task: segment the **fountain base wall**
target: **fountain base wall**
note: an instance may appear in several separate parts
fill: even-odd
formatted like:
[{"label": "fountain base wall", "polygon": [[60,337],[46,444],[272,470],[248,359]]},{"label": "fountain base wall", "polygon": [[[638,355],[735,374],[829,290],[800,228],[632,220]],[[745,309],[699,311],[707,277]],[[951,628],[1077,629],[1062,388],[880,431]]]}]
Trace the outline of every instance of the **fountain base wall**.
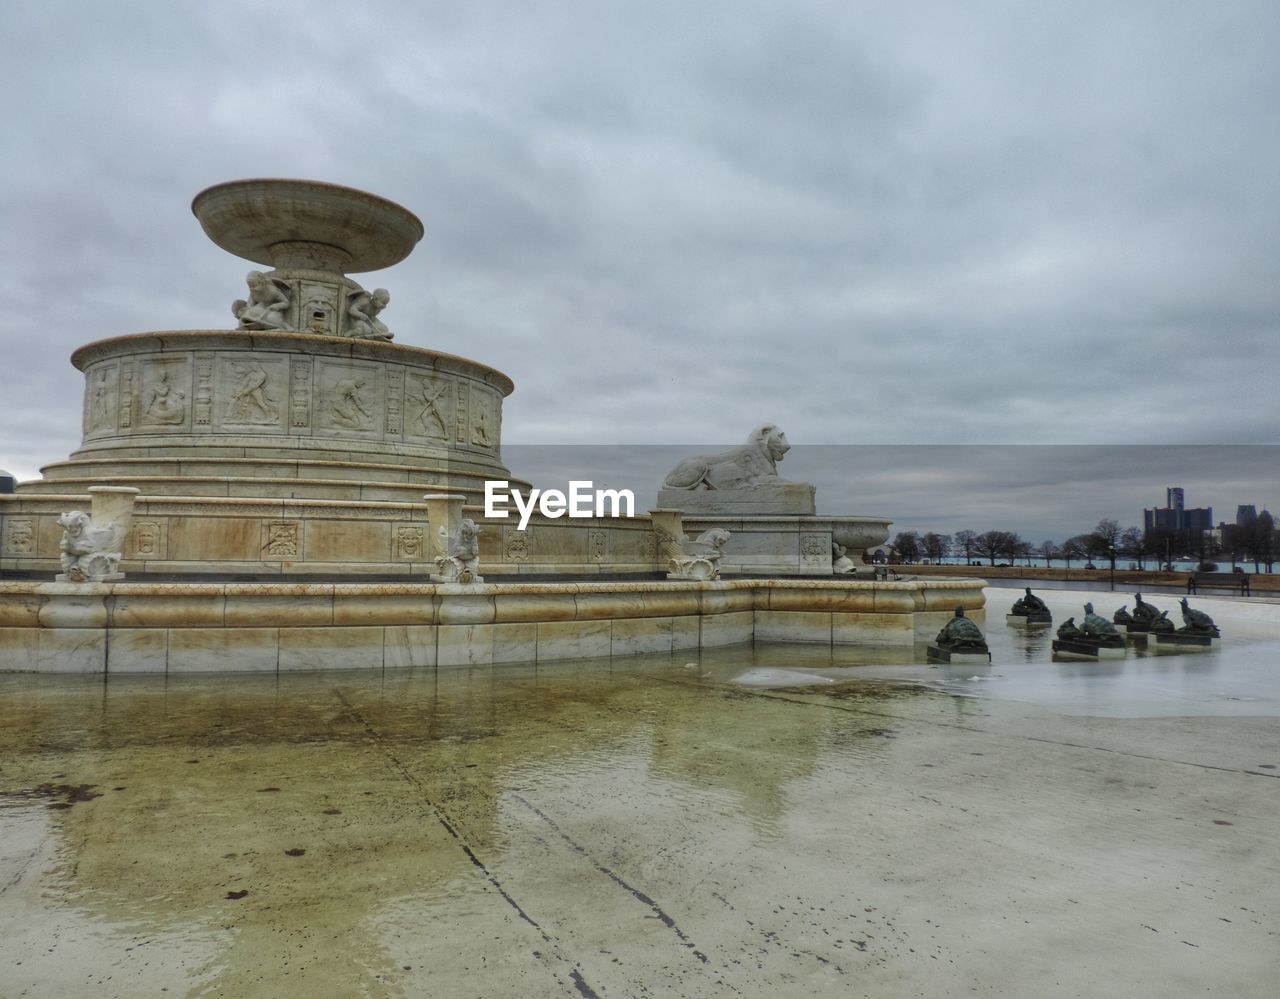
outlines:
[{"label": "fountain base wall", "polygon": [[959,605],[982,621],[983,580],[941,579],[887,583],[769,579],[704,582],[596,582],[444,584],[0,583],[0,670],[68,673],[266,672],[334,668],[448,667],[685,651],[763,641],[848,645],[911,645],[931,639]]}]

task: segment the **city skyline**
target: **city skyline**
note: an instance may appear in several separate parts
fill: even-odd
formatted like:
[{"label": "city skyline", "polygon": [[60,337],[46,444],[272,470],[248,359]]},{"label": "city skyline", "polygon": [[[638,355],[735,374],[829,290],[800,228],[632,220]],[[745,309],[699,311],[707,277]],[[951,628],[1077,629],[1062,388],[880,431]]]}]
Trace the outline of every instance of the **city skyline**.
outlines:
[{"label": "city skyline", "polygon": [[[1032,543],[1089,532],[1103,517],[1142,529],[1143,509],[1162,499],[1168,484],[1181,481],[1189,497],[1205,497],[1204,505],[1233,512],[1242,501],[1273,509],[1277,506],[1252,490],[1271,481],[1275,495],[1280,495],[1271,470],[1280,466],[1280,445],[1175,447],[1055,445],[917,445],[909,446],[796,444],[777,468],[783,479],[815,483],[819,515],[861,514],[892,517],[894,531],[1013,530]],[[682,457],[724,449],[724,443],[699,445],[508,445],[503,452],[515,475],[535,478],[535,484],[563,486],[569,479],[587,477],[600,484],[634,490],[639,512],[652,506],[660,480]]]}]

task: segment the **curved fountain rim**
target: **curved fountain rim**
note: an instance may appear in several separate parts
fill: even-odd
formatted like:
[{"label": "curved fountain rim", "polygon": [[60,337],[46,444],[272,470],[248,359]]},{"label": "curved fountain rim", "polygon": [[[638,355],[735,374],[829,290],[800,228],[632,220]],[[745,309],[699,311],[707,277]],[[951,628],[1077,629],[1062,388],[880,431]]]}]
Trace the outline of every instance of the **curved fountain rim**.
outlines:
[{"label": "curved fountain rim", "polygon": [[317,334],[276,331],[208,330],[169,330],[141,332],[100,339],[78,347],[71,355],[71,364],[81,371],[96,361],[128,353],[137,353],[147,339],[155,341],[154,350],[192,349],[266,351],[276,348],[301,353],[412,363],[434,367],[456,367],[481,373],[500,389],[504,397],[512,394],[515,382],[504,372],[478,361],[438,350],[385,341],[357,339]]}]

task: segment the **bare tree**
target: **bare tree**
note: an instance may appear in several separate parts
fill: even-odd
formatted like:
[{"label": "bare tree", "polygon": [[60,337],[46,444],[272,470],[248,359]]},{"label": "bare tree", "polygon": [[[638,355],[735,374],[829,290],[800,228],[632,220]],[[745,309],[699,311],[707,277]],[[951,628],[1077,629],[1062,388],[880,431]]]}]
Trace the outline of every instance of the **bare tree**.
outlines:
[{"label": "bare tree", "polygon": [[1005,557],[1012,558],[1017,554],[1018,547],[1022,542],[1016,533],[1001,531],[988,531],[974,537],[974,551],[981,557],[987,558],[993,567],[996,563],[996,559]]},{"label": "bare tree", "polygon": [[975,544],[977,536],[974,531],[966,529],[957,532],[954,536],[954,544],[956,548],[963,551],[966,564],[971,562],[975,553]]},{"label": "bare tree", "polygon": [[1050,566],[1052,559],[1058,555],[1059,550],[1056,544],[1051,540],[1046,539],[1042,541],[1038,549],[1039,554],[1045,560],[1046,568]]},{"label": "bare tree", "polygon": [[924,553],[935,564],[940,563],[950,553],[952,542],[951,535],[927,532],[921,540],[921,546]]},{"label": "bare tree", "polygon": [[1193,530],[1188,532],[1187,547],[1188,552],[1196,557],[1199,566],[1214,565],[1212,560],[1220,554],[1223,548],[1222,544],[1208,531]]},{"label": "bare tree", "polygon": [[920,557],[920,537],[917,531],[898,532],[891,545],[897,554],[899,563],[908,563],[917,561]]},{"label": "bare tree", "polygon": [[1167,568],[1171,567],[1175,553],[1179,553],[1177,547],[1177,533],[1167,528],[1157,527],[1145,532],[1145,546],[1147,551],[1162,565]]},{"label": "bare tree", "polygon": [[1114,571],[1117,549],[1122,533],[1118,522],[1105,518],[1100,520],[1089,536],[1091,540],[1091,553],[1100,556],[1106,555],[1110,562],[1110,568]]},{"label": "bare tree", "polygon": [[1255,573],[1260,571],[1260,566],[1265,566],[1267,572],[1271,572],[1275,560],[1276,542],[1276,532],[1274,518],[1265,510],[1247,524],[1234,529],[1233,533],[1238,536],[1238,542],[1253,563]]},{"label": "bare tree", "polygon": [[1243,525],[1222,524],[1222,541],[1223,553],[1229,556],[1234,570],[1242,558],[1248,559],[1248,547],[1247,528]]},{"label": "bare tree", "polygon": [[1064,541],[1060,549],[1061,554],[1067,564],[1068,570],[1072,560],[1083,560],[1087,557],[1089,548],[1086,535],[1077,535]]},{"label": "bare tree", "polygon": [[1118,549],[1123,556],[1136,560],[1137,565],[1140,570],[1144,568],[1144,561],[1146,553],[1145,537],[1142,531],[1136,527],[1125,528],[1120,537]]}]

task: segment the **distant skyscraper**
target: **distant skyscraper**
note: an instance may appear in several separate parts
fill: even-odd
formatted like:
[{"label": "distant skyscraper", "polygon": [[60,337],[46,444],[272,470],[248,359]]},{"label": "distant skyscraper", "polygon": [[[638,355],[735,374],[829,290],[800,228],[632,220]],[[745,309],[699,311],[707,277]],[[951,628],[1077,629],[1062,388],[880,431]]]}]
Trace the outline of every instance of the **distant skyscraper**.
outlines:
[{"label": "distant skyscraper", "polygon": [[1254,505],[1239,505],[1237,508],[1236,521],[1236,525],[1242,527],[1247,526],[1257,520],[1258,514]]},{"label": "distant skyscraper", "polygon": [[1181,511],[1181,518],[1182,530],[1204,532],[1214,529],[1212,508],[1191,508]]},{"label": "distant skyscraper", "polygon": [[1148,532],[1155,530],[1182,531],[1208,531],[1214,529],[1212,508],[1185,508],[1184,488],[1171,486],[1166,489],[1166,507],[1144,509],[1144,529]]}]

